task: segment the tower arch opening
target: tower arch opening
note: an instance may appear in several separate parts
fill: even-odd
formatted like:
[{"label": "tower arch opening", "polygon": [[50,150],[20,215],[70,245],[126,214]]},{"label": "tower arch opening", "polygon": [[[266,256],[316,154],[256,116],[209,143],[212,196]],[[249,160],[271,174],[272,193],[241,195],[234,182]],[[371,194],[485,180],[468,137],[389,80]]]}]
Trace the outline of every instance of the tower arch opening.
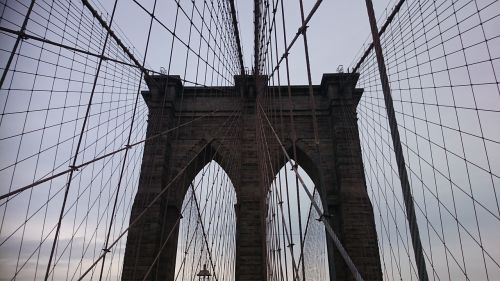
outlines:
[{"label": "tower arch opening", "polygon": [[182,219],[180,220],[175,265],[175,280],[192,280],[203,274],[209,274],[217,279],[234,280],[234,262],[236,251],[236,217],[234,205],[237,201],[236,192],[233,183],[228,175],[218,162],[212,160],[201,169],[188,186],[182,203],[181,211]]},{"label": "tower arch opening", "polygon": [[[317,178],[313,180],[307,172],[292,159],[292,163],[286,162],[278,172],[268,191],[267,198],[266,237],[268,268],[268,280],[330,280],[328,255],[325,228],[312,204],[310,198],[299,181],[298,176],[302,178],[310,194],[312,194],[315,202],[323,212],[323,206],[319,190],[314,183],[319,182]],[[292,165],[297,165],[298,177],[293,170]]]}]

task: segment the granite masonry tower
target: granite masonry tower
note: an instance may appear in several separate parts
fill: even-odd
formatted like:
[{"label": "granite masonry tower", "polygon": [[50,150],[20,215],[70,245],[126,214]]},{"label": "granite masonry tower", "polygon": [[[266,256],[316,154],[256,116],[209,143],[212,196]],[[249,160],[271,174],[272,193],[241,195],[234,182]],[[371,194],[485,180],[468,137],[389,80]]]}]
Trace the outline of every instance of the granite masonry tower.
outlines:
[{"label": "granite masonry tower", "polygon": [[[155,258],[161,245],[168,239],[156,265],[147,280],[173,281],[179,228],[176,223],[187,187],[202,167],[208,163],[211,156],[224,168],[236,189],[237,196],[236,215],[236,271],[234,279],[238,281],[266,280],[265,208],[262,181],[260,176],[256,126],[258,95],[270,89],[264,76],[250,75],[235,76],[235,87],[213,87],[183,87],[179,76],[156,75],[146,78],[149,90],[142,95],[149,108],[147,138],[210,112],[215,112],[201,122],[194,122],[189,126],[178,128],[172,134],[165,134],[147,141],[145,145],[139,185],[131,215],[131,222],[168,183],[169,189],[159,202],[150,208],[140,223],[130,229],[125,252],[122,281],[141,281]],[[364,90],[355,88],[359,75],[351,73],[323,74],[321,84],[313,86],[318,128],[319,150],[316,143],[311,121],[308,86],[291,86],[291,105],[288,99],[270,104],[282,108],[283,114],[288,115],[292,106],[294,116],[296,159],[319,188],[322,201],[330,222],[350,256],[365,280],[382,280],[382,276],[377,239],[372,207],[367,191],[363,168],[356,116],[356,108]],[[354,280],[351,274],[327,235],[327,248],[331,280]],[[229,135],[223,140],[215,133],[234,113],[235,107],[240,108],[234,133]],[[286,123],[279,133],[286,147],[290,152],[293,143],[290,125]],[[283,160],[282,152],[278,148],[272,156]],[[285,162],[277,164],[273,171],[278,171]],[[280,92],[288,94],[288,87],[283,87]],[[230,164],[237,168],[228,169]],[[230,154],[232,159],[224,158]]]}]

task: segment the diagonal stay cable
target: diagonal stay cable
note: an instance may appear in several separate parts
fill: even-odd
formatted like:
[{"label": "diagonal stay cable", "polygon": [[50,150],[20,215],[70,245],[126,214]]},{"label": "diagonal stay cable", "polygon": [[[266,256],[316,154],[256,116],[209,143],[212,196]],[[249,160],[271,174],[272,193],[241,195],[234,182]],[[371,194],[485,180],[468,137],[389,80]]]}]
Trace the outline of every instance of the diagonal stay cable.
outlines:
[{"label": "diagonal stay cable", "polygon": [[137,142],[127,145],[124,147],[108,153],[101,156],[80,164],[72,166],[70,168],[53,175],[49,177],[43,178],[39,180],[25,186],[19,188],[10,192],[4,194],[0,196],[0,200],[16,195],[22,192],[46,182],[52,180],[61,176],[69,173],[72,171],[76,171],[88,165],[103,159],[107,158],[116,154],[123,151],[128,150],[136,146],[169,133],[186,126],[199,120],[212,115],[219,111],[214,109],[214,111],[196,118],[187,122],[183,123],[176,127],[165,130],[164,131],[149,137]]},{"label": "diagonal stay cable", "polygon": [[105,22],[99,14],[90,3],[88,0],[80,0],[83,4],[92,14],[99,22],[104,29],[106,30],[108,35],[111,36],[127,55],[137,66],[144,74],[147,78],[149,75],[147,69],[145,69],[139,61],[130,51],[118,37],[113,31],[110,27],[111,24],[109,25]]},{"label": "diagonal stay cable", "polygon": [[280,66],[284,59],[287,58],[291,49],[300,36],[304,31],[307,27],[307,25],[319,7],[323,0],[317,0],[307,16],[303,21],[302,25],[299,27],[297,32],[290,43],[289,44],[286,48],[285,51],[278,62],[273,70],[269,75],[269,77],[273,76],[274,74]]},{"label": "diagonal stay cable", "polygon": [[365,0],[366,4],[374,45],[378,67],[383,89],[385,103],[386,107],[394,150],[398,168],[402,191],[406,209],[406,213],[409,226],[414,253],[420,281],[428,281],[428,276],[425,261],[423,253],[418,224],[413,203],[413,197],[408,179],[399,133],[397,126],[397,122],[394,111],[394,107],[392,99],[391,92],[381,45],[376,23],[373,7],[371,0]]},{"label": "diagonal stay cable", "polygon": [[[74,170],[71,170],[68,177],[66,188],[59,216],[56,232],[54,237],[52,246],[49,258],[44,279],[45,281],[48,280],[52,261],[56,248],[57,242],[59,238],[60,230],[62,223],[62,218],[68,197]],[[88,120],[88,116],[90,112],[91,107],[98,79],[100,70],[104,59],[100,58],[94,79],[92,90],[89,99],[85,115],[86,117],[83,121],[80,134],[74,155],[72,165],[73,167],[76,163],[82,142],[83,137],[84,133]],[[106,50],[106,46],[109,39],[110,31],[109,29],[102,48],[101,54],[104,54]],[[112,14],[110,24],[112,23],[115,13],[118,0],[115,1]]]}]

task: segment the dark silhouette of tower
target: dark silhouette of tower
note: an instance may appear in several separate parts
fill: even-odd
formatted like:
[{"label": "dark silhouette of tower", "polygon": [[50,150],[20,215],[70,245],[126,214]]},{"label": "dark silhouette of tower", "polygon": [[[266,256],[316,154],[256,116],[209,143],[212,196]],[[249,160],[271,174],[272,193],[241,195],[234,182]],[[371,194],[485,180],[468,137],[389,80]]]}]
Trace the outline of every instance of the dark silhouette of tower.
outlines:
[{"label": "dark silhouette of tower", "polygon": [[[145,146],[139,186],[131,214],[131,222],[168,183],[168,190],[158,203],[151,207],[145,217],[129,231],[124,261],[122,280],[141,280],[167,238],[167,242],[148,280],[174,280],[175,262],[179,229],[177,221],[184,196],[189,184],[200,170],[213,158],[227,173],[235,187],[237,196],[236,215],[236,281],[266,280],[265,200],[264,187],[259,147],[257,143],[257,101],[264,91],[275,90],[287,95],[288,88],[266,86],[266,77],[254,75],[235,76],[235,86],[229,90],[220,91],[221,87],[183,87],[179,76],[156,75],[146,79],[150,90],[142,94],[150,110],[147,137],[163,132],[185,122],[192,121],[190,126],[179,128],[172,134],[165,134],[147,141]],[[356,107],[364,90],[355,88],[359,75],[351,73],[323,74],[322,84],[313,86],[316,108],[319,144],[316,144],[312,122],[308,86],[291,86],[291,104],[287,96],[269,105],[280,109],[285,117],[289,118],[289,109],[293,109],[296,137],[292,136],[289,122],[276,128],[287,150],[310,176],[320,192],[320,196],[330,223],[350,256],[365,280],[382,280],[378,246],[372,207],[368,195],[364,175],[356,117]],[[331,278],[337,280],[349,280],[354,279],[327,235],[327,247]],[[234,133],[222,137],[217,132],[235,112],[235,106],[239,109]],[[282,150],[276,148],[270,152],[276,166],[272,170],[276,172],[285,164]],[[215,111],[211,116],[200,121],[193,121],[197,117]],[[295,153],[290,153],[295,142]],[[224,156],[233,155],[231,160]]]}]

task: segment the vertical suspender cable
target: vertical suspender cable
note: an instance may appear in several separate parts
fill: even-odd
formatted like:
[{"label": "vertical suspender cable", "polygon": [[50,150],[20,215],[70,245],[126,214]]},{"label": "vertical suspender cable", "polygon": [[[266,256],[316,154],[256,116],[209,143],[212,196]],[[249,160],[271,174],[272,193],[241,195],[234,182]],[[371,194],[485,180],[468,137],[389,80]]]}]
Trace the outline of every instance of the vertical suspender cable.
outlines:
[{"label": "vertical suspender cable", "polygon": [[380,37],[377,28],[376,19],[374,13],[373,5],[371,0],[365,0],[373,39],[373,45],[375,50],[380,76],[391,134],[399,174],[406,212],[407,218],[409,225],[412,242],[419,278],[422,281],[427,281],[428,277],[422,247],[420,236],[418,228],[418,224],[415,213],[415,209],[405,164],[399,132],[397,126],[397,121],[395,115],[391,93],[380,41]]}]

